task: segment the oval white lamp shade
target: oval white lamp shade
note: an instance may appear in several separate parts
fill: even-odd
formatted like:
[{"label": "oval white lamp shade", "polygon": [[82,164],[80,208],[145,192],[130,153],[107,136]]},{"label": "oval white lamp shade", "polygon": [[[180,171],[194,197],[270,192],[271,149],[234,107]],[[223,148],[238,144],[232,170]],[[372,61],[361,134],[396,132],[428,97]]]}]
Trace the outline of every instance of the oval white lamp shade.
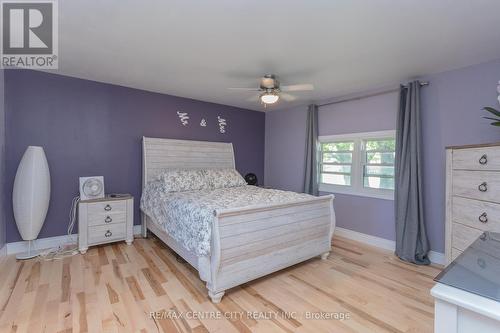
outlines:
[{"label": "oval white lamp shade", "polygon": [[18,167],[15,178],[13,192],[13,210],[16,223],[19,231],[23,240],[33,240],[37,238],[45,220],[49,204],[50,196],[50,174],[47,160],[43,148],[35,146],[29,146],[25,152]]}]

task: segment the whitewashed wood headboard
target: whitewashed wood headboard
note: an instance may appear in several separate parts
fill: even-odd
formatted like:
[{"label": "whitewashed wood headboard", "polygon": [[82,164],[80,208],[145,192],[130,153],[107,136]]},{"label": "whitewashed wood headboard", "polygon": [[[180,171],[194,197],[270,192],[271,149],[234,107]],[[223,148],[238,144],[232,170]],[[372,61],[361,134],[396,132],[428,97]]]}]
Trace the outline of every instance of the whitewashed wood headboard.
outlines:
[{"label": "whitewashed wood headboard", "polygon": [[234,153],[232,143],[228,143],[201,141],[183,140],[143,137],[143,154],[142,163],[143,173],[142,182],[143,187],[151,180],[155,178],[163,169],[174,168],[190,169],[227,168],[235,168]]}]

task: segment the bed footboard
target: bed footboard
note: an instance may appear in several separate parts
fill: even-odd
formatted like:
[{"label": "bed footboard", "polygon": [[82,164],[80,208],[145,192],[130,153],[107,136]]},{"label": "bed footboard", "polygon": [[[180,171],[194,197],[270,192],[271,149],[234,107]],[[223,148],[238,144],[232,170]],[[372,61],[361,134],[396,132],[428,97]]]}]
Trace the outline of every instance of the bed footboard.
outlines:
[{"label": "bed footboard", "polygon": [[225,290],[319,255],[325,260],[330,251],[332,238],[335,225],[335,216],[333,208],[333,195],[329,195],[291,203],[250,207],[242,209],[232,209],[217,211],[212,231],[211,258],[211,280],[206,284],[213,302],[219,302]]}]

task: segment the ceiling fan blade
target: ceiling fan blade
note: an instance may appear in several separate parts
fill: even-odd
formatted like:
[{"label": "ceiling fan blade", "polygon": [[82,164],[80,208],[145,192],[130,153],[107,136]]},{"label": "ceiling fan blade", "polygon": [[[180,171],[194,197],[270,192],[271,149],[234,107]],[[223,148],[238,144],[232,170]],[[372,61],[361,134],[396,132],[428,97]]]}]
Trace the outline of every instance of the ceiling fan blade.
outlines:
[{"label": "ceiling fan blade", "polygon": [[256,102],[260,101],[259,96],[260,95],[255,95],[251,97],[246,99],[246,101],[251,102]]},{"label": "ceiling fan blade", "polygon": [[293,101],[297,99],[298,98],[290,94],[286,93],[283,93],[283,92],[279,94],[281,99],[282,98],[285,101],[289,102]]},{"label": "ceiling fan blade", "polygon": [[280,88],[281,91],[309,91],[314,90],[314,85],[310,84],[298,84],[294,85],[282,86]]},{"label": "ceiling fan blade", "polygon": [[229,90],[244,91],[260,91],[260,89],[258,88],[226,88]]}]

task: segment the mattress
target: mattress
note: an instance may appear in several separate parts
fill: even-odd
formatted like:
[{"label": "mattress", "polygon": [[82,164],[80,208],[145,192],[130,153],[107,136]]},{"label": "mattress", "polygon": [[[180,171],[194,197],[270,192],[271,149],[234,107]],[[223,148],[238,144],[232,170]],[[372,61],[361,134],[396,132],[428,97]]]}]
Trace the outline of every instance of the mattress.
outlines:
[{"label": "mattress", "polygon": [[141,210],[154,220],[164,230],[173,238],[189,251],[198,256],[206,256],[210,254],[211,228],[217,210],[232,208],[243,208],[249,206],[298,201],[311,198],[311,195],[258,187],[249,185],[215,189],[178,192],[166,192],[163,181],[153,181],[148,184],[144,190],[141,199]]}]

